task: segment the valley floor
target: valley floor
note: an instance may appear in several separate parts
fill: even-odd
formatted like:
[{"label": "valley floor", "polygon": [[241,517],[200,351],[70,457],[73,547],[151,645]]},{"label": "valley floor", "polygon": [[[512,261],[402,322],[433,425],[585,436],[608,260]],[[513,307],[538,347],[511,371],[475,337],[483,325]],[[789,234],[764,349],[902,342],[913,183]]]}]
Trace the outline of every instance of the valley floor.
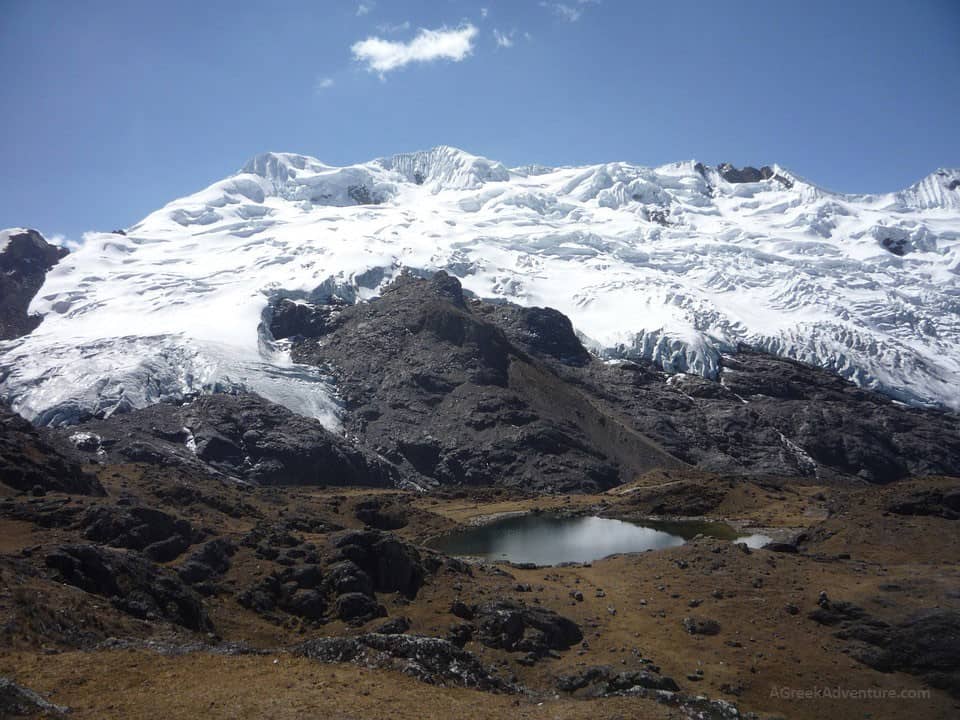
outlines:
[{"label": "valley floor", "polygon": [[[949,508],[937,502],[958,488],[957,479],[933,478],[905,481],[880,488],[798,486],[753,482],[689,471],[654,472],[604,494],[537,497],[488,488],[423,495],[394,491],[333,488],[264,488],[243,490],[208,478],[192,499],[176,493],[180,480],[148,466],[128,465],[100,469],[107,498],[11,494],[0,501],[0,673],[81,718],[278,718],[617,718],[734,717],[732,707],[695,700],[698,695],[731,703],[744,713],[795,718],[951,718],[960,712],[957,656],[960,609],[960,532]],[[266,611],[238,601],[245,591],[291,564],[244,540],[259,526],[287,523],[298,540],[326,549],[338,528],[365,528],[365,521],[392,526],[393,536],[420,549],[430,537],[500,513],[543,510],[615,517],[704,516],[767,532],[783,543],[779,551],[755,550],[704,537],[673,549],[611,557],[585,565],[539,568],[473,563],[467,573],[455,565],[437,566],[411,599],[398,593],[376,593],[388,616],[350,625],[338,619],[313,620],[281,609]],[[119,498],[144,501],[177,514],[210,537],[231,539],[238,547],[220,581],[203,592],[213,630],[191,630],[148,614],[141,619],[119,610],[105,597],[58,581],[43,560],[59,546],[85,542],[76,519]],[[297,653],[298,644],[319,636],[360,636],[399,616],[409,619],[407,634],[447,638],[462,620],[450,612],[457,601],[469,605],[505,599],[555,611],[580,626],[583,641],[533,659],[469,638],[463,647],[517,691],[483,692],[437,676],[426,682],[399,671],[402,666],[320,662]],[[594,665],[620,672],[653,671],[674,679],[681,690],[675,696],[602,692],[592,681],[571,692],[559,677],[575,678]],[[182,569],[187,554],[161,565]]]}]

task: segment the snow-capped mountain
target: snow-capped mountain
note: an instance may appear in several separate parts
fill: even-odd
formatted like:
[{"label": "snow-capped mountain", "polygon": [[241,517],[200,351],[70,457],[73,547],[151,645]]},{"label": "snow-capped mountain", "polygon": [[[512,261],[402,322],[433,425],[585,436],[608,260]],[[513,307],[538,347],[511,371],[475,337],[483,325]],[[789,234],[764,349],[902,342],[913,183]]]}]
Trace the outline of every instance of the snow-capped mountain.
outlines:
[{"label": "snow-capped mountain", "polygon": [[904,191],[879,195],[845,195],[827,191],[778,166],[757,170],[683,162],[651,169],[621,162],[579,167],[506,166],[453,148],[439,148],[337,168],[302,155],[270,153],[254,157],[237,174],[163,207],[123,233],[88,233],[81,246],[51,270],[29,309],[46,317],[30,335],[0,345],[0,391],[23,416],[45,423],[61,423],[219,388],[243,388],[336,426],[335,390],[318,369],[295,364],[261,321],[272,300],[282,297],[308,302],[334,295],[351,302],[366,299],[404,268],[425,274],[443,268],[479,297],[556,308],[568,315],[588,346],[604,356],[650,359],[667,370],[716,377],[719,357],[742,344],[826,368],[908,403],[960,406],[960,170],[939,170]]}]

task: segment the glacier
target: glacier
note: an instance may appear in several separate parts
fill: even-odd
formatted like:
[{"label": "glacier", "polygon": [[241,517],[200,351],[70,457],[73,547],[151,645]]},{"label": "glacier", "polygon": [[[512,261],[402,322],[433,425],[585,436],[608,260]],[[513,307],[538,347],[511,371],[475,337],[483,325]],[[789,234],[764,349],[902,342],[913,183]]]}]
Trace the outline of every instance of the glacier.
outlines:
[{"label": "glacier", "polygon": [[337,390],[322,369],[297,365],[264,328],[271,301],[284,297],[309,303],[335,296],[352,303],[368,300],[403,269],[424,274],[442,269],[458,277],[466,290],[482,298],[555,308],[569,316],[585,344],[602,358],[651,360],[668,373],[691,373],[718,379],[720,356],[746,346],[833,370],[853,382],[907,403],[960,410],[960,169],[941,169],[900,192],[870,195],[833,193],[779,166],[764,168],[763,177],[745,177],[690,161],[650,168],[622,162],[576,167],[512,167],[447,146],[340,167],[289,152],[257,155],[232,176],[161,208],[121,233],[87,233],[79,247],[53,268],[29,309],[46,317],[31,335],[0,344],[0,394],[20,414],[41,424],[67,424],[164,400],[183,400],[203,391],[249,390],[337,428]]}]

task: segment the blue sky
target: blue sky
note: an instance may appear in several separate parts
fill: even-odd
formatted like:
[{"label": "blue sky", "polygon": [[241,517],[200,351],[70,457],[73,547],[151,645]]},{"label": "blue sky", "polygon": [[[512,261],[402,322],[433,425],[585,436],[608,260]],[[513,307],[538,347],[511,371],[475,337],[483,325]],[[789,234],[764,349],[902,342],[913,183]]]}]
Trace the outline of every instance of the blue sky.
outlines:
[{"label": "blue sky", "polygon": [[492,0],[245,2],[4,0],[0,12],[0,227],[24,225],[77,240],[84,230],[126,227],[165,203],[236,171],[250,155],[269,150],[300,152],[339,165],[446,143],[514,165],[536,162],[553,165],[626,160],[648,165],[693,158],[709,163],[781,164],[822,185],[844,192],[898,190],[941,166],[960,166],[960,3],[956,0],[785,2],[737,0],[691,2],[591,0]]}]

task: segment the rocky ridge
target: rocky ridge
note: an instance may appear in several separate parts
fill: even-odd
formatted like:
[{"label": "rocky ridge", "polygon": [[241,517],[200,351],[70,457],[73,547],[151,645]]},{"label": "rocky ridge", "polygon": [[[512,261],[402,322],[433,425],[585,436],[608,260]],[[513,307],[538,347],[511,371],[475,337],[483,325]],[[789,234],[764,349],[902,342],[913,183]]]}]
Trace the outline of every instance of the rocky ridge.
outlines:
[{"label": "rocky ridge", "polygon": [[44,282],[47,272],[68,254],[68,249],[50,244],[36,229],[0,231],[0,311],[0,340],[9,340],[29,334],[41,323],[42,315],[29,313],[30,303]]}]

